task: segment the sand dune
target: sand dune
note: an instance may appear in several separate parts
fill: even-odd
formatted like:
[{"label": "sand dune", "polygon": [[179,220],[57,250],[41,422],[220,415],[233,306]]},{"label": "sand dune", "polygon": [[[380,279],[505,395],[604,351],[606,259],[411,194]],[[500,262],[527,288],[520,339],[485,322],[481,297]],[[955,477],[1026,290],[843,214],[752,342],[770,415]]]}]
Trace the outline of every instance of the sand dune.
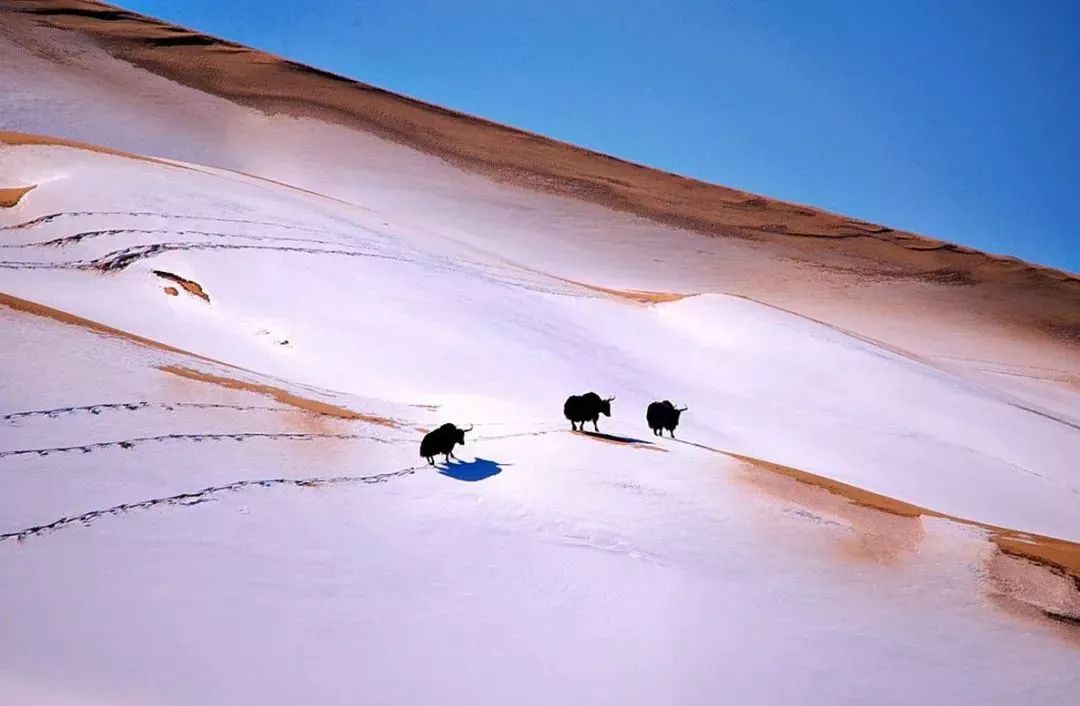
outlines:
[{"label": "sand dune", "polygon": [[[368,694],[383,703],[715,703],[718,692],[738,703],[934,702],[1057,706],[1075,692],[1080,589],[1078,429],[1080,290],[1070,274],[654,170],[440,108],[93,1],[0,0],[0,85],[2,186],[39,185],[17,208],[0,213],[0,328],[16,332],[0,345],[1,599],[14,607],[0,635],[0,701],[56,691],[65,703],[340,703],[344,694]],[[567,393],[591,390],[618,397],[600,432],[571,433],[561,411]],[[472,425],[458,462],[430,469],[416,451],[421,435],[447,421]],[[689,404],[675,438],[649,436],[643,412],[652,399]]]},{"label": "sand dune", "polygon": [[[740,241],[775,255],[774,283],[799,277],[801,289],[788,297],[808,313],[822,308],[808,299],[806,267],[823,294],[836,287],[874,287],[877,283],[919,285],[932,291],[927,317],[992,322],[1000,338],[1023,336],[1037,342],[1046,340],[1075,359],[1080,342],[1080,280],[1076,275],[934,239],[660,171],[412,99],[243,46],[100,3],[83,0],[3,0],[0,6],[40,24],[83,33],[119,58],[171,80],[268,113],[333,122],[396,141],[504,183],[591,202],[698,233]],[[893,310],[904,305],[875,294],[866,298],[867,308]],[[744,283],[731,292],[760,296],[760,289]]]},{"label": "sand dune", "polygon": [[[87,33],[130,62],[181,83],[270,112],[337,121],[393,139],[478,171],[531,188],[592,200],[666,223],[711,234],[748,237],[766,242],[788,240],[777,236],[868,241],[878,262],[890,260],[887,246],[937,256],[922,263],[923,275],[933,280],[962,279],[975,268],[970,265],[950,272],[947,267],[973,257],[978,263],[1011,262],[1008,258],[988,258],[972,249],[833,214],[807,206],[787,203],[661,171],[405,97],[360,82],[111,6],[85,0],[26,0],[11,7],[51,26]],[[1030,268],[1053,280],[1080,284],[1077,277],[1047,268]]]}]

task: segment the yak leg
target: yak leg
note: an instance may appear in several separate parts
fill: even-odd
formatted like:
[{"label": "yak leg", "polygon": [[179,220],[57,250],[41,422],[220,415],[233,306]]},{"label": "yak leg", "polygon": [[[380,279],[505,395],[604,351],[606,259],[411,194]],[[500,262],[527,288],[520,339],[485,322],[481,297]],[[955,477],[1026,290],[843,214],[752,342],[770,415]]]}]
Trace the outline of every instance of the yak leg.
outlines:
[{"label": "yak leg", "polygon": [[594,427],[594,431],[598,433],[598,427],[597,423],[598,419],[594,419],[593,421]]},{"label": "yak leg", "polygon": [[434,466],[434,461],[433,457],[426,457],[426,459],[429,464],[430,465]]},{"label": "yak leg", "polygon": [[449,457],[454,459],[457,460],[459,459],[456,457],[452,451],[449,453]]}]

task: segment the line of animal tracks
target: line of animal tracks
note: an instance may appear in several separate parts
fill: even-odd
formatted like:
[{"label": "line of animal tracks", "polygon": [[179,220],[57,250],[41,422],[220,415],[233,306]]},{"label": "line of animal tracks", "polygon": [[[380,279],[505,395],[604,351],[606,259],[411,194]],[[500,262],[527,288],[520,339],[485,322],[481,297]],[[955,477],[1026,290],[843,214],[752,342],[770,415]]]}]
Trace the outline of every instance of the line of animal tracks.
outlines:
[{"label": "line of animal tracks", "polygon": [[359,476],[335,476],[294,479],[290,478],[272,478],[235,481],[224,485],[210,486],[194,491],[117,505],[72,516],[66,516],[51,522],[1,534],[0,541],[15,539],[19,541],[58,530],[68,526],[79,524],[85,526],[102,517],[120,515],[134,511],[166,506],[190,506],[209,501],[216,495],[253,488],[269,488],[277,486],[287,486],[307,488],[346,483],[379,484],[394,478],[413,474],[422,466],[412,466],[395,471]]},{"label": "line of animal tracks", "polygon": [[[140,500],[66,516],[46,523],[0,533],[0,540],[23,540],[77,525],[87,526],[101,518],[161,507],[191,506],[206,502],[219,495],[259,488],[285,487],[310,488],[352,483],[375,484],[410,475],[428,466],[416,465],[392,471],[365,475],[349,475],[302,478],[269,478],[240,480],[171,495]],[[412,443],[414,439],[395,439],[357,434],[274,433],[168,434],[110,441],[42,448],[16,449],[0,452],[0,459],[68,453],[85,453],[114,448],[128,450],[147,443],[264,440],[293,441],[313,441],[329,439],[395,444]],[[288,411],[278,407],[190,403],[123,402],[12,412],[0,418],[11,423],[36,417],[54,419],[67,415],[160,409],[170,411],[180,408]],[[561,427],[477,436],[474,441],[491,441],[552,434],[573,433],[577,436],[609,442],[614,439],[631,446],[652,443],[633,439],[586,432],[571,432]]]},{"label": "line of animal tracks", "polygon": [[357,440],[373,441],[379,443],[392,443],[390,439],[368,435],[354,434],[247,432],[233,433],[183,434],[166,434],[67,446],[9,450],[0,452],[0,459],[22,456],[36,455],[42,457],[50,455],[76,452],[85,453],[112,448],[131,449],[140,444],[179,441],[199,443],[205,441],[223,441],[228,440],[243,442],[249,440],[271,440],[312,441],[320,439]]},{"label": "line of animal tracks", "polygon": [[[671,443],[726,457],[756,471],[782,475],[842,497],[851,502],[893,514],[909,517],[939,517],[984,530],[1006,553],[1024,557],[1041,564],[1060,567],[1071,575],[1080,570],[1080,549],[1073,543],[1019,532],[937,512],[874,493],[809,472],[776,464],[757,457],[681,439],[670,439]],[[46,523],[0,533],[0,542],[13,539],[20,541],[77,525],[86,526],[101,518],[161,507],[191,506],[212,500],[223,494],[277,487],[314,488],[340,484],[375,484],[410,475],[429,467],[422,464],[380,473],[296,478],[277,477],[239,480],[180,493],[130,502],[62,517]],[[415,444],[416,438],[377,436],[366,434],[232,432],[220,433],[166,434],[52,447],[12,449],[0,452],[0,461],[14,461],[21,457],[43,457],[55,454],[86,453],[110,449],[130,450],[148,444],[243,441],[312,442],[322,440],[359,441],[396,445]],[[0,420],[16,426],[25,420],[41,419],[52,420],[69,415],[94,415],[158,410],[172,412],[182,409],[223,409],[243,411],[293,412],[285,408],[269,406],[139,401],[105,403],[13,412],[0,416]],[[649,440],[596,432],[572,431],[561,425],[547,424],[500,433],[479,435],[472,441],[495,441],[569,433],[578,438],[629,448],[668,452],[674,449]]]}]

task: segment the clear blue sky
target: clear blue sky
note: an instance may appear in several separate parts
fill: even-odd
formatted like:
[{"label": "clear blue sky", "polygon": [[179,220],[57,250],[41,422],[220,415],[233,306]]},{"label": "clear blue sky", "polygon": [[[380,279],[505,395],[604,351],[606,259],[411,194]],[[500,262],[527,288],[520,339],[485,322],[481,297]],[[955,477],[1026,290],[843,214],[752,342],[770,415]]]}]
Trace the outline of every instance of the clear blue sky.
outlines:
[{"label": "clear blue sky", "polygon": [[1044,0],[773,0],[506,0],[310,0],[304,3],[264,0],[116,0],[125,6],[413,96],[665,169],[1079,272],[1080,238],[1075,211],[1080,208],[1080,2]]}]

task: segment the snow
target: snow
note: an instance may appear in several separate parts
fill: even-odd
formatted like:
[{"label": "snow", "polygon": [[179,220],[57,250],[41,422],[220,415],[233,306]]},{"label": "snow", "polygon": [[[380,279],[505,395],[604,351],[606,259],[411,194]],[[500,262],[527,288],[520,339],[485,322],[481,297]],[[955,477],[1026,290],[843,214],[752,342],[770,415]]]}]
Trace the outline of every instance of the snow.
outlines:
[{"label": "snow", "polygon": [[[7,71],[0,78],[24,89],[0,114],[6,127],[86,139],[167,158],[151,161],[51,145],[0,148],[0,183],[38,184],[19,206],[0,213],[0,291],[186,351],[172,353],[0,306],[0,414],[41,411],[0,421],[0,535],[83,516],[0,544],[0,702],[82,704],[607,703],[1064,703],[1078,686],[1076,631],[1039,611],[1080,615],[1062,574],[998,552],[981,530],[942,519],[891,515],[741,462],[716,449],[783,464],[964,520],[1080,542],[1080,433],[1074,424],[1076,395],[1057,387],[1034,407],[1028,392],[959,374],[824,322],[704,287],[703,260],[726,246],[588,206],[495,185],[408,150],[333,126],[269,118],[139,73],[85,47],[94,75],[118,77],[111,88],[71,80],[0,42],[44,83],[38,92]],[[170,365],[263,385],[393,420],[393,427],[312,414],[264,395],[185,378],[161,369]],[[422,431],[445,421],[476,424],[456,466],[430,470],[415,451]],[[599,429],[624,441],[571,434],[560,410],[565,396],[592,390],[617,398]],[[689,405],[676,439],[656,439],[644,426],[644,406],[656,398]],[[177,100],[210,125],[221,116],[225,137],[171,131],[167,107]],[[574,283],[705,293],[649,306]],[[151,86],[143,103],[97,101],[92,108],[121,122],[70,122],[96,95],[131,95],[127,85]],[[644,278],[639,264],[666,237],[671,281]],[[199,282],[211,299],[167,295],[156,269]],[[110,272],[93,268],[137,247],[164,246]],[[320,162],[335,151],[361,159]]]}]

